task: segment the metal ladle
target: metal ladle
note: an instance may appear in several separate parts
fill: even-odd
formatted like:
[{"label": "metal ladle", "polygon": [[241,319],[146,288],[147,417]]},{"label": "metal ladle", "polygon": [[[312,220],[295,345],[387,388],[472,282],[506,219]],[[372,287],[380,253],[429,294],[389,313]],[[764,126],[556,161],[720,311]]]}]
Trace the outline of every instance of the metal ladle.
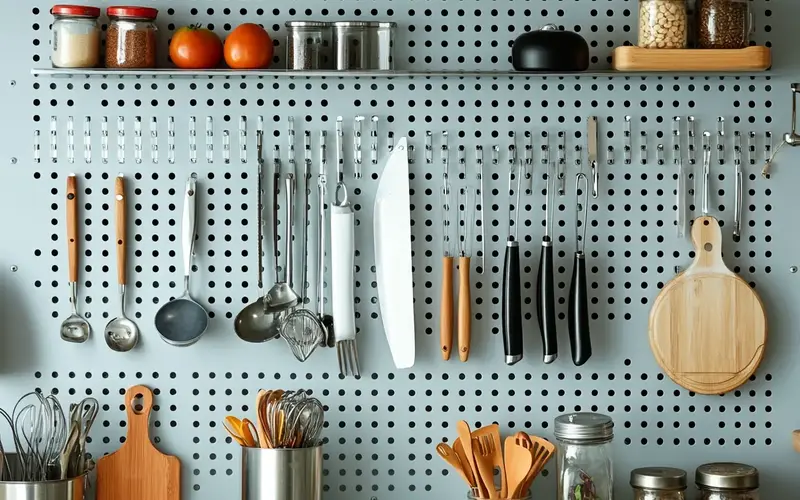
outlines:
[{"label": "metal ladle", "polygon": [[187,181],[185,193],[182,221],[182,247],[184,270],[184,293],[161,307],[157,312],[155,318],[155,325],[162,339],[169,344],[177,346],[187,346],[196,343],[207,329],[209,320],[207,311],[190,296],[189,288],[196,233],[196,189],[197,173],[192,173]]},{"label": "metal ladle", "polygon": [[117,253],[117,266],[120,303],[120,315],[109,322],[105,329],[104,335],[107,345],[113,350],[119,352],[126,352],[132,350],[139,342],[139,331],[137,325],[125,316],[126,280],[127,257],[126,252],[126,209],[125,186],[123,175],[119,174],[115,182],[116,239]]},{"label": "metal ladle", "polygon": [[[263,293],[263,202],[263,132],[259,131],[257,134],[258,176],[257,207],[258,211],[257,220],[258,283],[257,284],[259,292],[257,299],[246,306],[237,315],[234,321],[234,329],[238,337],[245,341],[254,343],[263,342],[276,338],[279,334],[280,320],[280,314],[274,314],[266,310],[266,299]],[[276,268],[276,277],[278,272]]]},{"label": "metal ladle", "polygon": [[75,174],[71,174],[67,177],[66,216],[68,247],[68,259],[71,315],[60,325],[60,335],[63,340],[74,343],[82,343],[89,339],[91,332],[91,326],[85,318],[78,314],[77,308],[78,266],[78,249],[77,216],[78,205],[77,200],[77,180]]},{"label": "metal ladle", "polygon": [[290,122],[290,135],[289,162],[292,169],[287,175],[285,182],[285,193],[287,210],[286,225],[286,240],[285,244],[286,264],[284,271],[283,280],[279,281],[277,272],[278,268],[278,190],[280,183],[280,167],[279,148],[275,145],[275,165],[273,201],[273,234],[274,254],[276,273],[276,283],[269,291],[265,298],[265,304],[268,311],[276,314],[283,313],[299,304],[301,298],[292,288],[288,281],[292,278],[292,246],[294,213],[293,198],[296,187],[294,170],[293,129],[293,122]]}]

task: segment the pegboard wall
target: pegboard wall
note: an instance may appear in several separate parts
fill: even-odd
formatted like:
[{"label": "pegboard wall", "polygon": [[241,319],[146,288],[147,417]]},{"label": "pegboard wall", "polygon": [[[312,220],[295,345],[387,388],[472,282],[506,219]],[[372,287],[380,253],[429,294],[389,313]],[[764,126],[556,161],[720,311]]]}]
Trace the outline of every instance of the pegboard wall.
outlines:
[{"label": "pegboard wall", "polygon": [[[69,402],[92,393],[104,406],[89,449],[97,455],[115,450],[125,432],[122,390],[139,382],[157,389],[152,431],[162,450],[182,458],[184,499],[234,498],[239,487],[239,449],[228,441],[220,423],[226,414],[251,412],[257,388],[311,388],[328,407],[325,456],[325,499],[463,498],[467,491],[434,451],[436,442],[455,436],[454,422],[463,418],[476,425],[498,421],[506,432],[520,428],[552,438],[552,420],[563,412],[582,410],[609,413],[615,420],[616,499],[631,499],[626,476],[638,465],[672,465],[690,470],[707,461],[740,460],[760,468],[765,499],[800,487],[789,439],[800,409],[794,388],[800,369],[791,354],[798,348],[800,287],[797,273],[797,153],[784,148],[768,181],[760,176],[766,132],[772,132],[776,147],[791,124],[789,85],[800,67],[793,55],[795,24],[800,8],[793,0],[753,0],[757,23],[756,41],[774,47],[774,71],[760,76],[639,76],[360,78],[55,78],[30,76],[30,68],[48,66],[50,4],[3,1],[7,26],[1,35],[6,47],[0,128],[0,229],[0,404],[6,408],[31,387],[57,391]],[[334,176],[334,119],[344,116],[346,173],[357,217],[356,306],[363,379],[340,379],[333,350],[317,351],[306,364],[297,363],[281,340],[249,346],[234,335],[231,318],[255,296],[255,129],[260,115],[265,123],[268,173],[273,145],[280,145],[286,166],[287,118],[295,118],[300,166],[303,131],[312,131],[315,173],[319,130],[328,131],[328,176]],[[675,234],[675,170],[670,156],[672,117],[696,117],[697,131],[716,131],[718,116],[726,119],[726,164],[712,164],[712,213],[723,221],[725,261],[757,288],[768,310],[770,333],[766,358],[753,380],[736,392],[714,397],[691,395],[663,376],[651,355],[647,338],[648,310],[660,287],[692,260],[691,244]],[[147,0],[145,5],[158,7],[163,49],[176,26],[204,22],[222,37],[242,21],[260,22],[283,41],[283,22],[292,19],[383,19],[397,22],[396,59],[399,70],[506,70],[510,42],[521,32],[551,22],[579,32],[591,43],[593,70],[606,68],[611,47],[636,40],[636,1],[309,1],[271,9],[256,1]],[[418,362],[410,371],[394,371],[379,318],[372,246],[372,199],[387,155],[389,131],[416,147],[411,176]],[[441,242],[441,132],[448,130],[452,173],[458,173],[458,146],[465,146],[467,175],[452,184],[476,187],[474,147],[482,144],[485,157],[485,227],[486,262],[483,269],[473,268],[473,342],[469,363],[439,359],[438,324]],[[574,245],[575,145],[586,146],[586,117],[598,115],[601,137],[600,195],[590,206],[587,248],[594,357],[580,369],[569,361],[565,314]],[[513,368],[504,366],[499,314],[503,251],[507,229],[508,134],[515,131],[521,156],[527,130],[534,138],[534,189],[521,197],[520,233],[524,275],[525,359]],[[556,274],[561,358],[553,365],[544,366],[532,299],[544,219],[544,185],[538,147],[547,131],[553,160],[560,130],[567,137],[567,196],[555,198]],[[193,294],[212,314],[210,329],[196,346],[180,349],[161,342],[152,323],[157,308],[181,291],[179,236],[183,185],[191,171],[199,173],[198,228]],[[129,179],[129,311],[144,335],[135,351],[123,355],[108,350],[100,332],[118,308],[113,237],[112,186],[118,171]],[[81,231],[80,304],[95,330],[90,342],[75,346],[59,340],[58,327],[69,311],[64,209],[66,175],[78,173]],[[739,244],[733,241],[733,132],[756,133],[755,165],[746,160],[744,234]],[[371,165],[365,133],[364,178],[352,180],[352,129],[356,115],[379,116],[379,163]],[[555,497],[555,463],[534,486],[536,496]],[[632,116],[633,164],[623,164],[624,116]],[[90,117],[92,162],[85,163],[83,138],[85,117]],[[197,158],[190,162],[189,118],[196,121]],[[640,132],[648,132],[648,165],[639,163]],[[102,162],[102,117],[108,118],[108,162]],[[247,150],[241,162],[239,122],[247,117]],[[213,163],[206,156],[206,118],[212,120]],[[150,123],[157,122],[158,162],[151,158]],[[433,163],[425,162],[424,136],[433,131]],[[136,117],[142,123],[141,162],[137,162]],[[175,123],[174,154],[168,146],[170,116]],[[50,152],[51,121],[56,120],[57,148]],[[72,116],[75,152],[70,153],[67,125]],[[499,166],[492,166],[490,149],[500,146]],[[38,131],[40,163],[34,162],[34,131]],[[225,130],[230,138],[230,163],[224,161]],[[657,144],[667,150],[664,166],[657,163]],[[607,146],[615,147],[615,164],[605,163]],[[265,282],[273,280],[268,252]],[[119,162],[118,143],[124,144],[124,162]],[[118,139],[119,117],[126,135]]]}]

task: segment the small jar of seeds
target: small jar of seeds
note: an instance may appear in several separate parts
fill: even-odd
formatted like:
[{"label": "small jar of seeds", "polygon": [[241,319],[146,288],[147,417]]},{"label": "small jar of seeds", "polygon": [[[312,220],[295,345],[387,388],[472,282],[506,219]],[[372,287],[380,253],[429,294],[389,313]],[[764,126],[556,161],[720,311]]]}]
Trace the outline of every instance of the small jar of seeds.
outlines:
[{"label": "small jar of seeds", "polygon": [[113,6],[106,9],[109,20],[106,37],[106,48],[105,65],[109,68],[152,68],[156,67],[157,47],[157,28],[155,21],[158,13],[157,9],[144,7]]},{"label": "small jar of seeds", "polygon": [[750,10],[750,2],[746,0],[698,0],[697,17],[697,47],[704,49],[740,49],[748,46],[753,26],[752,14]]},{"label": "small jar of seeds", "polygon": [[638,46],[645,48],[682,49],[687,47],[688,29],[686,0],[639,0],[639,35]]}]

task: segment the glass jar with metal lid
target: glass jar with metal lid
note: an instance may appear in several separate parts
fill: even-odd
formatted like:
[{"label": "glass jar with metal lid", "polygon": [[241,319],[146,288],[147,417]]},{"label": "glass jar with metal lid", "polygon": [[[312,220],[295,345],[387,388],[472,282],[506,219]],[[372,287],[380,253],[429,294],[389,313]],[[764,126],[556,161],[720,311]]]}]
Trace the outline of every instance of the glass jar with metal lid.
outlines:
[{"label": "glass jar with metal lid", "polygon": [[294,70],[305,70],[332,69],[334,60],[331,56],[332,34],[332,23],[316,21],[290,21],[285,23],[287,30],[287,69]]},{"label": "glass jar with metal lid", "polygon": [[702,465],[696,469],[695,482],[700,492],[699,500],[759,500],[759,473],[756,468],[748,465],[735,463],[712,463]]},{"label": "glass jar with metal lid", "polygon": [[90,68],[95,67],[99,64],[101,31],[98,24],[98,19],[101,12],[97,7],[73,5],[55,5],[51,10],[54,20],[52,27],[52,50],[51,61],[54,67],[69,68]]},{"label": "glass jar with metal lid", "polygon": [[105,62],[107,68],[152,68],[156,67],[157,45],[156,34],[158,30],[155,21],[158,13],[157,9],[147,7],[125,6],[114,6],[107,9],[109,20],[106,36],[106,53]]},{"label": "glass jar with metal lid", "polygon": [[576,498],[596,500],[609,500],[613,498],[613,467],[610,445],[613,439],[613,421],[609,416],[592,413],[575,413],[558,416],[555,420],[554,433],[558,447],[558,500],[572,500]]},{"label": "glass jar with metal lid", "polygon": [[335,70],[394,70],[394,60],[393,55],[395,22],[338,21],[333,23],[333,36],[335,52]]},{"label": "glass jar with metal lid", "polygon": [[646,467],[633,470],[631,473],[630,484],[634,492],[634,500],[686,500],[687,478],[686,472],[681,469],[665,467]]}]

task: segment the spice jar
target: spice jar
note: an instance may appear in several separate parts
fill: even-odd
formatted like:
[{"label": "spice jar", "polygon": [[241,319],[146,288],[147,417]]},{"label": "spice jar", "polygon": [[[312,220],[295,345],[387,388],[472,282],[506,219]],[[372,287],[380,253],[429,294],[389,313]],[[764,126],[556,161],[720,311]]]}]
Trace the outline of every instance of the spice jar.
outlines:
[{"label": "spice jar", "polygon": [[105,62],[107,68],[154,68],[156,64],[156,38],[157,28],[155,21],[158,12],[157,9],[144,7],[114,6],[107,9],[109,21],[106,37],[106,51]]},{"label": "spice jar", "polygon": [[749,43],[749,38],[753,28],[753,20],[748,0],[698,0],[697,19],[697,47],[704,49],[737,49],[747,47]]},{"label": "spice jar", "polygon": [[639,37],[638,46],[645,48],[660,48],[679,49],[687,47],[688,31],[688,20],[686,0],[639,0]]},{"label": "spice jar", "polygon": [[588,500],[607,500],[613,498],[613,469],[610,446],[613,436],[613,421],[609,416],[593,413],[576,413],[561,415],[555,419],[554,432],[558,447],[558,500],[571,500],[577,498]]},{"label": "spice jar", "polygon": [[284,23],[287,30],[287,69],[294,70],[306,70],[333,69],[333,60],[331,55],[332,39],[332,24],[328,22],[310,21],[291,21]]},{"label": "spice jar", "polygon": [[54,67],[69,68],[91,68],[98,65],[100,52],[100,29],[97,21],[101,11],[97,7],[69,5],[56,5],[51,10],[54,20],[52,27],[52,50],[51,61]]},{"label": "spice jar", "polygon": [[759,484],[759,474],[756,468],[748,465],[735,463],[712,463],[699,466],[696,471],[695,481],[700,493],[699,500],[759,500],[758,488]]},{"label": "spice jar", "polygon": [[633,470],[631,473],[630,484],[634,492],[634,500],[686,500],[687,479],[685,470],[675,468],[655,467],[647,467]]}]

